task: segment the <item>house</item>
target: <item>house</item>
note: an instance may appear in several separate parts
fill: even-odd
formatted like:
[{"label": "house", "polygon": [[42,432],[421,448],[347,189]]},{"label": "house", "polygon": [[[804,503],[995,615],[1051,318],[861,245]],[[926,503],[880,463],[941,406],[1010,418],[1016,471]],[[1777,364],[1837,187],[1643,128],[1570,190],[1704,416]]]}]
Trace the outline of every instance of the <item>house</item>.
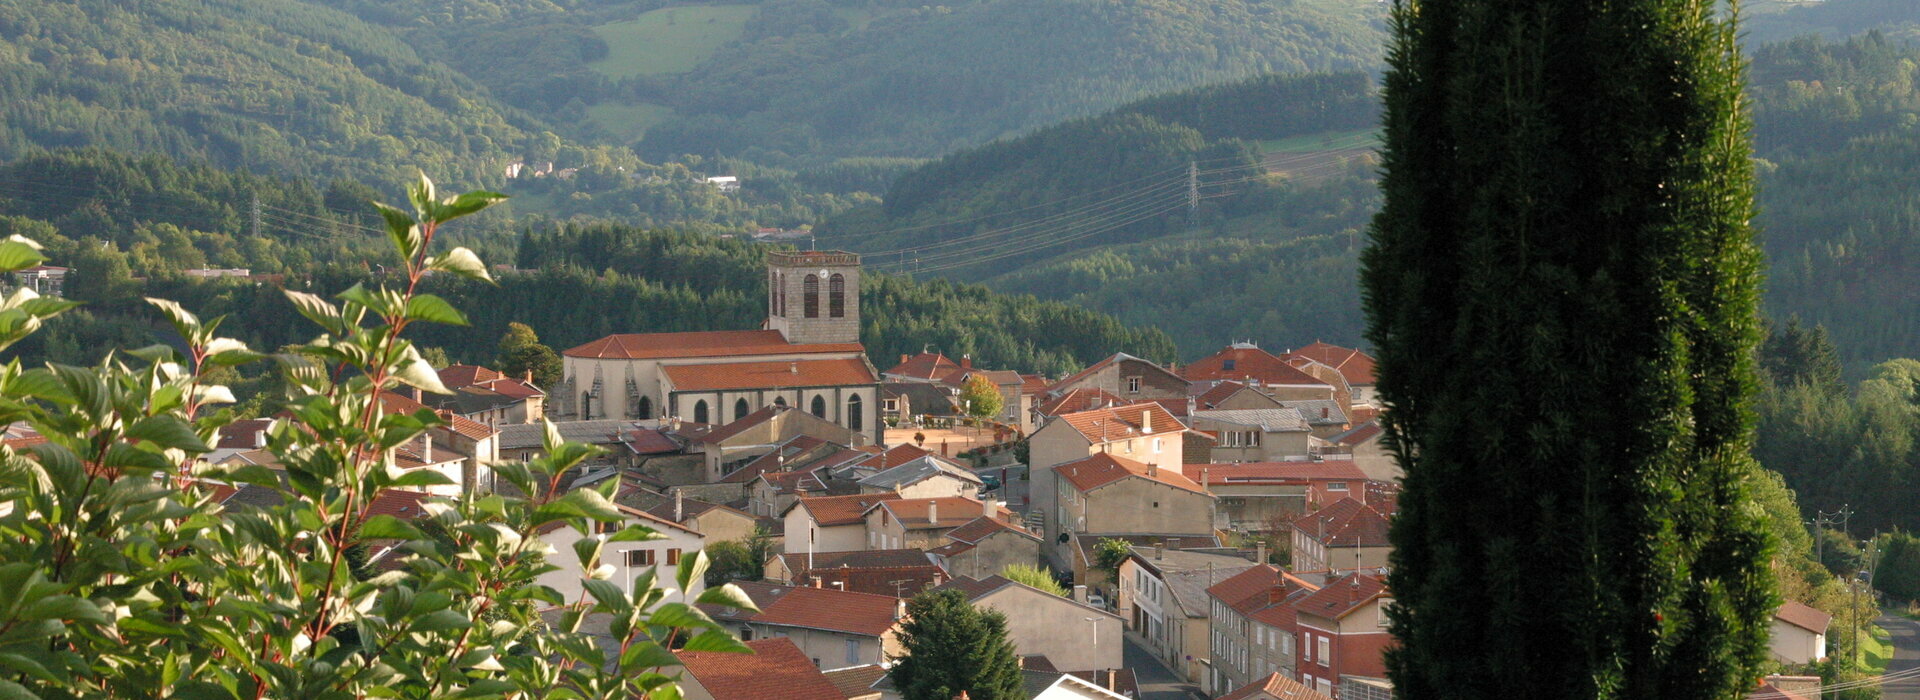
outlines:
[{"label": "house", "polygon": [[[724,475],[712,483],[680,486],[676,490],[693,492],[706,499],[721,502],[737,502],[745,499],[748,512],[761,518],[776,515],[800,495],[828,495],[834,491],[828,484],[833,474],[829,468],[845,465],[868,457],[869,453],[827,439],[800,433],[770,447],[758,445],[735,445],[747,452],[767,451],[746,461],[723,464]],[[840,484],[839,494],[857,493],[858,489],[850,481]],[[749,442],[754,438],[735,436],[727,439],[737,442]],[[839,431],[839,427],[821,422],[822,426]]]},{"label": "house", "polygon": [[1354,675],[1349,674],[1341,677],[1336,694],[1342,700],[1395,700],[1396,696],[1392,682],[1385,678]]},{"label": "house", "polygon": [[[1056,671],[1043,671],[1022,669],[1023,688],[1027,697],[1033,700],[1125,700],[1127,696],[1074,673],[1063,673]],[[1109,680],[1114,680],[1118,676],[1104,676]]]},{"label": "house", "polygon": [[958,577],[938,587],[961,591],[976,608],[997,610],[1006,616],[1008,637],[1019,655],[1043,654],[1057,668],[1077,670],[1103,670],[1123,667],[1122,618],[1109,612],[996,575],[983,578]]},{"label": "house", "polygon": [[1051,472],[1056,466],[1101,453],[1110,453],[1140,462],[1151,463],[1172,468],[1183,460],[1185,426],[1158,404],[1143,403],[1062,414],[1053,417],[1029,437],[1029,480],[1031,503],[1043,513],[1057,498]]},{"label": "house", "polygon": [[1350,496],[1293,520],[1291,541],[1292,571],[1329,571],[1380,570],[1387,566],[1392,547],[1388,535],[1391,517]]},{"label": "house", "polygon": [[1234,381],[1256,387],[1278,400],[1339,399],[1345,406],[1345,397],[1339,397],[1335,387],[1293,366],[1279,357],[1260,349],[1255,344],[1243,342],[1232,344],[1209,356],[1196,361],[1182,368],[1180,375],[1193,382]]},{"label": "house", "polygon": [[1336,685],[1347,676],[1382,678],[1386,676],[1382,653],[1393,642],[1387,628],[1386,610],[1392,602],[1383,580],[1371,575],[1354,573],[1330,580],[1321,588],[1293,603],[1299,635],[1295,644],[1298,653],[1295,665],[1302,683],[1324,694],[1334,694]]},{"label": "house", "polygon": [[[868,435],[820,418],[810,413],[785,406],[770,406],[758,409],[706,433],[695,441],[690,450],[701,455],[708,483],[725,481],[750,462],[776,451],[778,447],[794,448],[789,442],[802,435],[815,438],[818,442],[807,443],[808,448],[828,443],[838,446],[857,447],[871,443]],[[745,484],[757,471],[733,478],[732,483]],[[776,466],[763,462],[758,469],[765,471]]]},{"label": "house", "polygon": [[[888,668],[880,664],[866,664],[825,671],[823,673],[835,686],[847,700],[890,700],[886,694],[878,686],[887,678]],[[891,700],[897,700],[896,694]]]},{"label": "house", "polygon": [[241,453],[264,449],[276,420],[269,418],[237,420],[217,429],[212,450],[201,457],[207,462],[217,464]]},{"label": "house", "polygon": [[885,662],[904,651],[897,638],[898,627],[904,617],[906,601],[901,598],[807,586],[788,586],[759,582],[735,582],[760,610],[753,612],[702,605],[698,607],[743,641],[780,636],[791,640],[817,669],[838,668]]},{"label": "house", "polygon": [[[583,466],[588,470],[607,469],[637,465],[639,455],[632,443],[645,438],[646,433],[659,434],[631,420],[555,421],[553,426],[564,441],[594,445],[605,450],[604,454],[588,461]],[[507,423],[497,427],[497,448],[501,458],[509,460],[530,460],[544,455],[545,426],[538,422],[530,424]]]},{"label": "house", "polygon": [[1386,448],[1381,438],[1385,431],[1378,421],[1374,419],[1360,423],[1346,431],[1327,438],[1329,445],[1321,451],[1323,455],[1345,454],[1341,458],[1351,460],[1372,480],[1378,482],[1399,483],[1405,475],[1398,461]]},{"label": "house", "polygon": [[550,413],[581,420],[617,418],[650,419],[657,415],[715,424],[737,420],[765,406],[792,406],[880,442],[879,378],[859,341],[859,255],[836,251],[777,251],[767,254],[768,314],[762,330],[718,331],[612,335],[562,352],[564,379],[549,395]]},{"label": "house", "polygon": [[1325,439],[1344,432],[1351,427],[1348,418],[1348,407],[1335,400],[1325,399],[1310,399],[1280,401],[1282,407],[1297,410],[1307,422],[1314,437]]},{"label": "house", "polygon": [[785,553],[769,559],[764,571],[766,580],[798,586],[811,586],[864,593],[908,597],[949,580],[946,572],[923,551],[915,549],[809,553]]},{"label": "house", "polygon": [[1054,467],[1050,475],[1055,481],[1056,500],[1042,506],[1049,510],[1046,518],[1045,541],[1055,544],[1046,552],[1056,568],[1065,569],[1071,557],[1068,534],[1083,532],[1110,533],[1114,532],[1204,534],[1213,532],[1213,498],[1204,488],[1171,467],[1164,468],[1104,452]]},{"label": "house", "polygon": [[1827,657],[1827,634],[1833,617],[1820,610],[1795,601],[1786,601],[1776,611],[1771,622],[1769,647],[1773,660],[1792,665],[1807,664]]},{"label": "house", "polygon": [[[1164,547],[1175,550],[1217,550],[1221,544],[1215,535],[1183,535],[1164,533],[1074,533],[1070,538],[1072,558],[1069,569],[1076,584],[1086,586],[1090,592],[1099,594],[1112,609],[1118,609],[1119,591],[1112,572],[1098,568],[1094,551],[1101,541],[1110,539],[1122,541],[1132,547]],[[963,573],[967,569],[956,569]]]},{"label": "house", "polygon": [[882,416],[890,426],[900,426],[915,423],[925,417],[951,417],[960,415],[957,389],[939,384],[912,382],[890,381],[881,383]]},{"label": "house", "polygon": [[[610,581],[630,592],[637,577],[649,569],[655,573],[657,581],[670,586],[675,582],[683,556],[703,550],[707,541],[705,534],[670,520],[654,516],[643,510],[616,504],[625,521],[603,525],[609,533],[631,525],[645,526],[658,533],[661,538],[645,541],[606,541],[601,546],[600,563],[614,568]],[[536,582],[554,588],[569,602],[579,600],[584,594],[581,562],[574,546],[575,542],[598,535],[580,533],[555,521],[538,530],[538,537],[552,548],[547,560],[560,568],[540,575]],[[668,602],[690,602],[704,587],[704,582],[697,575],[691,583],[692,589],[669,597]]]},{"label": "house", "polygon": [[509,377],[500,372],[479,366],[455,364],[437,372],[443,384],[455,393],[448,395],[435,395],[426,402],[435,408],[449,410],[459,415],[493,427],[509,424],[537,423],[545,414],[545,393],[535,385],[529,371],[519,378]]},{"label": "house", "polygon": [[934,498],[895,498],[878,502],[870,506],[864,514],[867,549],[909,548],[927,550],[947,544],[946,534],[979,518],[989,518],[1012,523],[1018,516],[994,500],[983,501],[965,497],[938,497]]},{"label": "house", "polygon": [[1178,374],[1153,362],[1124,353],[1117,353],[1055,383],[1049,389],[1050,396],[1057,396],[1075,389],[1099,389],[1129,402],[1150,399],[1185,399],[1188,395],[1189,382]]},{"label": "house", "polygon": [[671,498],[664,498],[657,504],[645,509],[648,515],[675,523],[690,529],[703,533],[709,542],[730,541],[744,541],[753,536],[760,525],[758,520],[752,515],[734,508],[701,500],[686,498],[683,492],[675,491]]},{"label": "house", "polygon": [[1216,700],[1332,700],[1328,695],[1309,688],[1281,673],[1276,672],[1237,687],[1223,695],[1219,696]]},{"label": "house", "polygon": [[1101,389],[1095,388],[1079,388],[1067,390],[1034,406],[1032,410],[1035,422],[1044,422],[1045,419],[1062,414],[1093,410],[1132,403]]},{"label": "house", "polygon": [[[884,379],[897,383],[915,383],[942,387],[951,391],[955,401],[959,401],[958,393],[973,376],[982,376],[998,388],[1002,396],[1001,412],[991,418],[1001,423],[1016,426],[1023,434],[1029,430],[1031,396],[1023,391],[1025,380],[1019,373],[1005,370],[988,370],[974,367],[970,356],[964,356],[957,363],[939,353],[925,352],[918,355],[902,355],[899,364],[881,373]],[[926,407],[937,408],[934,397],[926,397]],[[962,414],[968,407],[955,405]]]},{"label": "house", "polygon": [[980,517],[946,533],[947,543],[926,552],[947,571],[977,578],[994,574],[1014,564],[1033,566],[1041,561],[1041,537],[1017,525],[998,518]]},{"label": "house", "polygon": [[1340,372],[1353,392],[1349,405],[1380,406],[1375,386],[1375,359],[1362,351],[1321,342],[1316,342],[1288,353],[1288,357],[1306,358],[1331,367]]},{"label": "house", "polygon": [[970,470],[947,458],[929,453],[912,461],[889,468],[858,480],[857,485],[862,493],[896,492],[907,498],[959,497],[977,498],[984,486],[983,481]]},{"label": "house", "polygon": [[785,534],[784,551],[790,553],[853,551],[885,548],[868,546],[868,533],[865,516],[870,507],[880,502],[902,498],[898,494],[883,493],[799,498],[782,512]]},{"label": "house", "polygon": [[41,296],[62,297],[63,293],[65,278],[71,272],[70,268],[49,265],[37,265],[13,272],[14,283],[19,287],[32,290]]},{"label": "house", "polygon": [[1296,408],[1272,409],[1198,410],[1187,420],[1194,430],[1215,436],[1216,440],[1211,452],[1211,462],[1265,462],[1306,460],[1312,456],[1316,442],[1312,436],[1312,427]]},{"label": "house", "polygon": [[1296,614],[1292,604],[1317,590],[1318,585],[1269,565],[1259,563],[1206,589],[1210,600],[1210,673],[1206,686],[1212,694],[1257,685],[1277,674],[1284,679],[1296,678],[1295,659]]},{"label": "house", "polygon": [[714,186],[723,193],[730,193],[739,191],[741,185],[737,176],[714,176],[705,178],[706,183]]},{"label": "house", "polygon": [[1193,410],[1225,410],[1276,409],[1285,407],[1280,401],[1245,381],[1217,381],[1213,382],[1195,382],[1192,388],[1199,393],[1191,395]]},{"label": "house", "polygon": [[1219,553],[1167,549],[1157,546],[1150,549],[1135,547],[1118,571],[1119,591],[1117,611],[1141,639],[1146,650],[1153,654],[1177,675],[1192,683],[1202,683],[1210,651],[1210,598],[1206,590],[1251,567],[1254,563],[1238,556]]},{"label": "house", "polygon": [[684,672],[680,683],[682,696],[690,700],[762,700],[776,697],[791,700],[877,700],[881,695],[877,692],[850,695],[834,684],[792,640],[776,637],[745,642],[752,654],[687,651],[677,652]]},{"label": "house", "polygon": [[420,392],[415,388],[412,398],[390,391],[382,392],[379,397],[383,411],[389,414],[399,413],[416,414],[422,411],[432,411],[443,424],[430,427],[423,435],[424,440],[411,451],[411,461],[447,470],[449,463],[439,452],[425,449],[430,446],[423,443],[431,442],[440,450],[452,452],[463,460],[455,472],[447,472],[463,490],[475,492],[491,492],[494,485],[491,465],[501,460],[499,433],[497,429],[446,411],[434,411],[420,401]]},{"label": "house", "polygon": [[1291,529],[1291,521],[1320,504],[1331,503],[1345,497],[1353,497],[1367,505],[1367,476],[1352,461],[1261,462],[1183,465],[1183,472],[1188,478],[1203,484],[1216,498],[1216,528],[1241,532],[1264,532]]}]

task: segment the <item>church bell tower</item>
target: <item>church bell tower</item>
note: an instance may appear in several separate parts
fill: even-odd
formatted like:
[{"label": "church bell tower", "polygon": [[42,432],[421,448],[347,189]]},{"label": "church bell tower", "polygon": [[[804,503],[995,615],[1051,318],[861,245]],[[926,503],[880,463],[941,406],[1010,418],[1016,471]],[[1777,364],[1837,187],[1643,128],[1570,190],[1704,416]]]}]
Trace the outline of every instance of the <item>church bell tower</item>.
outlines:
[{"label": "church bell tower", "polygon": [[860,258],[857,254],[841,251],[776,251],[768,254],[768,329],[780,331],[789,342],[799,344],[830,343],[860,343],[860,325],[859,302]]}]

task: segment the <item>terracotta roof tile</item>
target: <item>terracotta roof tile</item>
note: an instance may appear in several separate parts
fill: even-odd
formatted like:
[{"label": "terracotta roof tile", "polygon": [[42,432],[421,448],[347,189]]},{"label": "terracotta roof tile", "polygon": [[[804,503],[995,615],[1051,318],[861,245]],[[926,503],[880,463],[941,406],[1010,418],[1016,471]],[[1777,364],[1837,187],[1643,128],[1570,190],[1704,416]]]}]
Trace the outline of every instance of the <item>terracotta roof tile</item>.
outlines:
[{"label": "terracotta roof tile", "polygon": [[888,674],[888,669],[878,664],[870,664],[822,672],[846,698],[856,698],[879,694],[879,692],[871,687]]},{"label": "terracotta roof tile", "polygon": [[1792,625],[1819,634],[1826,633],[1832,621],[1832,616],[1822,611],[1798,602],[1788,600],[1775,612],[1775,618]]},{"label": "terracotta roof tile", "polygon": [[864,522],[864,513],[876,503],[903,498],[897,493],[882,493],[880,494],[860,494],[840,496],[804,497],[798,499],[792,507],[805,507],[818,526],[826,526],[856,524]]},{"label": "terracotta roof tile", "polygon": [[753,654],[683,651],[678,654],[686,673],[691,676],[716,700],[761,700],[775,697],[791,700],[846,700],[846,696],[813,664],[812,660],[789,639],[777,637],[746,642]]},{"label": "terracotta roof tile", "polygon": [[859,358],[829,359],[765,362],[744,362],[669,366],[661,368],[674,391],[712,391],[807,386],[843,386],[876,384],[878,380],[864,360]]},{"label": "terracotta roof tile", "polygon": [[1376,367],[1374,358],[1357,350],[1320,342],[1316,342],[1296,350],[1288,354],[1301,356],[1334,367],[1345,377],[1350,385],[1374,385]]},{"label": "terracotta roof tile", "polygon": [[[447,421],[451,430],[466,438],[478,440],[494,437],[499,431],[485,424],[445,411],[435,411],[441,419]],[[429,407],[422,403],[395,392],[388,391],[381,393],[380,397],[384,410],[390,413],[406,413],[410,414]]]},{"label": "terracotta roof tile", "polygon": [[1330,437],[1329,441],[1338,444],[1348,446],[1357,446],[1378,438],[1383,432],[1382,426],[1375,420],[1368,420],[1346,431]]},{"label": "terracotta roof tile", "polygon": [[1280,358],[1251,345],[1235,344],[1182,368],[1182,376],[1192,381],[1252,379],[1270,385],[1326,386],[1325,382],[1293,367]]},{"label": "terracotta roof tile", "polygon": [[809,587],[794,587],[775,599],[752,618],[755,623],[799,627],[878,637],[893,628],[898,622],[896,616],[901,599],[891,596]]},{"label": "terracotta roof tile", "polygon": [[685,449],[680,443],[667,436],[664,431],[653,429],[636,429],[631,434],[626,444],[635,454],[644,455],[673,453]]},{"label": "terracotta roof tile", "polygon": [[1022,386],[1021,393],[1027,395],[1032,395],[1045,393],[1050,385],[1050,382],[1043,376],[1035,374],[1021,374]]},{"label": "terracotta roof tile", "polygon": [[256,434],[270,430],[274,419],[262,418],[235,421],[219,429],[217,442],[215,447],[221,449],[253,449],[263,446],[264,442],[256,442]]},{"label": "terracotta roof tile", "polygon": [[932,452],[910,444],[903,444],[886,449],[873,457],[860,461],[856,466],[882,470],[889,469],[933,454]]},{"label": "terracotta roof tile", "polygon": [[388,515],[401,519],[413,519],[427,516],[427,512],[424,506],[424,500],[433,497],[426,493],[392,489],[380,491],[369,503],[366,515]]},{"label": "terracotta roof tile", "polygon": [[[871,505],[867,510],[884,509],[907,530],[957,528],[983,516],[984,502],[966,497],[937,497],[939,498],[891,499]],[[1018,516],[1003,506],[995,505],[996,516],[1010,521]],[[929,518],[938,515],[937,521]]]},{"label": "terracotta roof tile", "polygon": [[939,353],[928,353],[924,352],[904,359],[901,363],[885,371],[884,374],[928,380],[939,379],[954,371],[961,370],[961,366]]},{"label": "terracotta roof tile", "polygon": [[1168,468],[1149,469],[1148,465],[1132,460],[1105,453],[1099,453],[1084,459],[1059,465],[1052,469],[1083,493],[1132,477],[1138,477],[1195,493],[1206,493],[1202,487],[1174,469]]},{"label": "terracotta roof tile", "polygon": [[969,544],[977,544],[986,538],[1003,531],[1013,532],[1028,538],[1039,539],[1036,535],[1020,527],[996,518],[977,517],[973,520],[946,533],[946,537],[957,542]]},{"label": "terracotta roof tile", "polygon": [[1098,444],[1148,435],[1180,432],[1185,427],[1177,419],[1156,403],[1143,403],[1093,410],[1060,414],[1055,419],[1064,421],[1092,443]]},{"label": "terracotta roof tile", "polygon": [[1119,397],[1099,388],[1083,388],[1069,390],[1059,396],[1045,402],[1035,409],[1039,414],[1048,416],[1092,410],[1127,403]]},{"label": "terracotta roof tile", "polygon": [[1391,524],[1388,516],[1347,496],[1312,513],[1299,516],[1291,525],[1309,538],[1331,547],[1382,547],[1391,545],[1388,535]]},{"label": "terracotta roof tile", "polygon": [[502,373],[488,368],[474,365],[455,364],[437,371],[441,382],[450,388],[456,388],[475,385],[483,382],[506,378]]},{"label": "terracotta roof tile", "polygon": [[570,357],[594,359],[650,359],[782,354],[801,354],[863,352],[863,346],[857,343],[825,344],[792,344],[777,330],[749,330],[745,331],[718,331],[611,335],[567,350],[563,354]]},{"label": "terracotta roof tile", "polygon": [[1374,576],[1356,573],[1346,575],[1330,581],[1321,589],[1294,602],[1296,614],[1309,614],[1324,618],[1337,620],[1364,605],[1387,594],[1384,580]]},{"label": "terracotta roof tile", "polygon": [[1292,603],[1314,592],[1318,587],[1269,565],[1256,565],[1222,581],[1207,589],[1208,594],[1247,618],[1267,625],[1284,629],[1292,629],[1296,616]]}]

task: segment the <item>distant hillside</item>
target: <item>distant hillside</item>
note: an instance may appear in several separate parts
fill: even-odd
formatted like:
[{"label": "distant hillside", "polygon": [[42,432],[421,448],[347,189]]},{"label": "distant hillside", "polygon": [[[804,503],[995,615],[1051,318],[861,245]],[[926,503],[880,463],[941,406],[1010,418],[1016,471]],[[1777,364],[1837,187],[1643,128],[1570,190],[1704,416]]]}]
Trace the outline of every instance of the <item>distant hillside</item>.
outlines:
[{"label": "distant hillside", "polygon": [[1746,22],[1743,28],[1750,44],[1775,42],[1807,35],[1816,35],[1829,39],[1841,39],[1872,31],[1878,31],[1895,38],[1911,40],[1920,39],[1920,8],[1911,0],[1762,0],[1746,3]]},{"label": "distant hillside", "polygon": [[344,175],[391,184],[421,168],[467,182],[495,181],[506,157],[532,144],[542,126],[497,108],[483,89],[456,72],[426,61],[385,28],[371,26],[348,14],[293,0],[12,0],[0,4],[0,160],[12,159],[35,147],[97,146],[209,161],[228,167],[311,177]]}]

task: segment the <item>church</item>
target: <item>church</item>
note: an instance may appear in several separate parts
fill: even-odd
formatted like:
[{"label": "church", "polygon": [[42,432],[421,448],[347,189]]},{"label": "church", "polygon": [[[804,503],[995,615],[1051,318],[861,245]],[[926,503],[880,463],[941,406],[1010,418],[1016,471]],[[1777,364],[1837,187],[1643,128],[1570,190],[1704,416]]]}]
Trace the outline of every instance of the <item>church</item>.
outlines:
[{"label": "church", "polygon": [[859,255],[840,251],[775,251],[767,256],[767,320],[761,330],[719,331],[611,335],[563,352],[564,379],[550,401],[555,413],[573,420],[672,419],[713,424],[733,422],[765,406],[796,407],[881,442],[883,427],[878,419],[878,370],[869,362],[859,338]]}]

